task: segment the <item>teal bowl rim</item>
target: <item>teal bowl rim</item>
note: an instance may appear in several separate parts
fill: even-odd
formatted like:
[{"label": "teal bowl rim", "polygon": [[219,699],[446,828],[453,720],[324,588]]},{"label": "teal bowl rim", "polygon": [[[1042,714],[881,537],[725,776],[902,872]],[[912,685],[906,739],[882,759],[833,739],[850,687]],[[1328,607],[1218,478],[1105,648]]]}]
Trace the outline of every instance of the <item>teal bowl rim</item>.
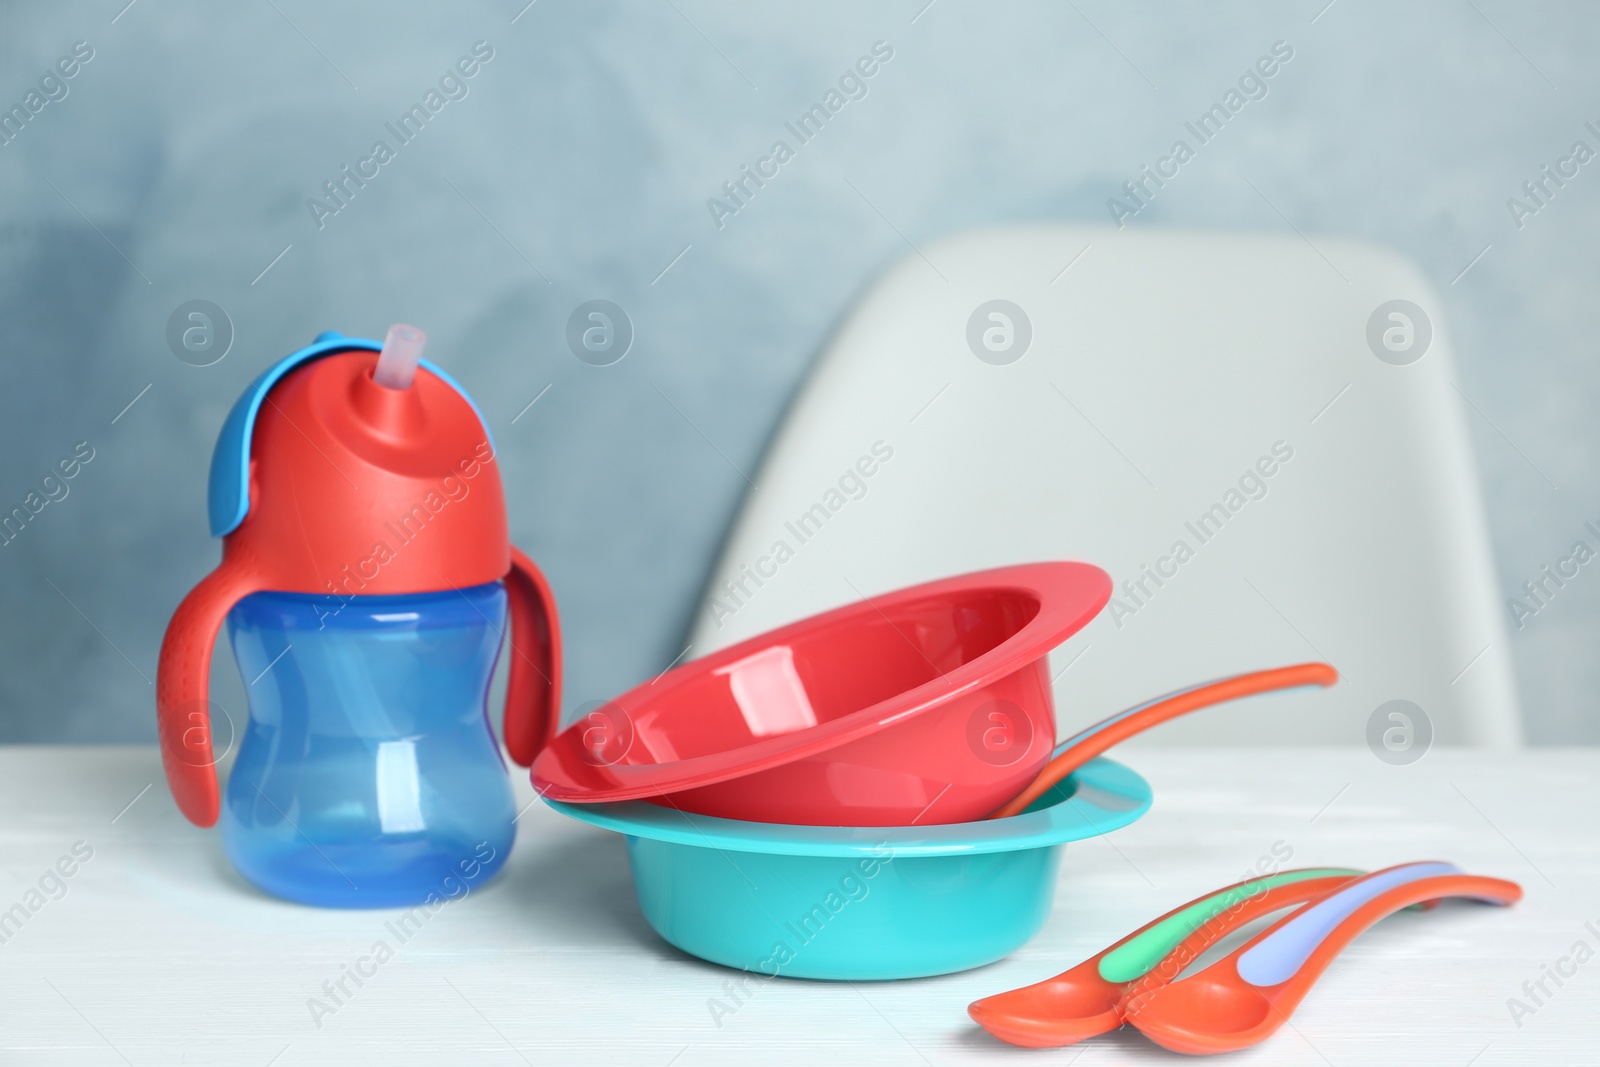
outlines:
[{"label": "teal bowl rim", "polygon": [[1120,763],[1102,757],[1091,760],[1019,815],[1003,819],[923,826],[883,827],[841,827],[756,823],[696,814],[640,801],[578,805],[544,798],[546,805],[576,820],[627,835],[678,844],[740,852],[798,856],[881,856],[885,844],[899,857],[966,855],[1016,851],[1046,847],[1105,834],[1134,822],[1149,809],[1153,797],[1143,776]]}]

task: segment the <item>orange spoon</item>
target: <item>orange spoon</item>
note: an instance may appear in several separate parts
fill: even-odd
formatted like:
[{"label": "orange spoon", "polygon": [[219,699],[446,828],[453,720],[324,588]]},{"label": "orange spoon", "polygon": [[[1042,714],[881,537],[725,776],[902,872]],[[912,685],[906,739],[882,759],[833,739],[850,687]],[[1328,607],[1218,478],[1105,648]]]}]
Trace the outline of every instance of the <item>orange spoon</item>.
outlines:
[{"label": "orange spoon", "polygon": [[1333,686],[1338,680],[1338,673],[1331,665],[1317,661],[1274,669],[1245,673],[1177,692],[1118,713],[1065,740],[1027,789],[988,818],[1003,818],[1018,814],[1089,760],[1126,739],[1160,723],[1212,705],[1265,692],[1310,685]]},{"label": "orange spoon", "polygon": [[1209,1054],[1246,1048],[1267,1039],[1288,1018],[1332,959],[1359,934],[1394,912],[1413,905],[1456,895],[1502,905],[1514,904],[1523,894],[1516,882],[1466,875],[1446,863],[1415,863],[1387,869],[1348,883],[1290,914],[1228,956],[1184,980],[1136,995],[1126,1005],[1126,1020],[1165,1048],[1188,1054]]},{"label": "orange spoon", "polygon": [[1241,882],[1193,900],[1151,922],[1091,958],[1050,979],[974,1001],[967,1010],[971,1018],[998,1039],[1024,1047],[1062,1047],[1122,1026],[1128,1000],[1171,982],[1184,968],[1224,935],[1276,910],[1317,898],[1358,876],[1359,871],[1322,868],[1293,870]]}]

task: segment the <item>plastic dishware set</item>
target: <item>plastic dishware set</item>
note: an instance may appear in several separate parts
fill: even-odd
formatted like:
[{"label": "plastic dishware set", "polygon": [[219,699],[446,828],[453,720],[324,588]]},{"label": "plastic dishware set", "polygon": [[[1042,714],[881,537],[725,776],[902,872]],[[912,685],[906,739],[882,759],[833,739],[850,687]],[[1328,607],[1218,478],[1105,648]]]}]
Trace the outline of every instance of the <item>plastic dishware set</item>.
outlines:
[{"label": "plastic dishware set", "polygon": [[[425,902],[450,878],[485,881],[505,862],[514,840],[512,791],[485,704],[501,644],[510,644],[504,747],[555,811],[624,836],[642,914],[664,940],[706,960],[775,978],[894,979],[951,973],[999,960],[1031,938],[1049,918],[1062,846],[1127,826],[1151,807],[1151,789],[1134,771],[1099,755],[1123,739],[1175,716],[1255,693],[1337,681],[1327,664],[1300,664],[1199,685],[1121,712],[1058,745],[1047,654],[1097,616],[1112,592],[1106,572],[1086,563],[1038,562],[947,578],[824,612],[675,668],[558,730],[561,648],[555,600],[537,567],[509,543],[504,494],[492,439],[474,403],[445,372],[422,358],[421,332],[396,325],[382,344],[332,334],[276,363],[247,388],[225,420],[212,461],[208,510],[224,559],[178,606],[161,647],[156,697],[164,763],[178,807],[199,826],[221,821],[225,849],[238,871],[269,894],[334,908],[404,906]],[[1514,885],[1423,862],[1366,875],[1343,869],[1292,870],[1226,888],[1172,912],[1056,978],[974,1002],[969,1015],[1002,1041],[1035,1047],[1067,1044],[1130,1023],[1167,1048],[1194,1053],[1244,1047],[1269,1037],[1349,939],[1394,910],[1455,895],[1509,904],[1521,894]],[[210,648],[225,621],[249,697],[249,721],[236,724],[207,699]],[[1235,952],[1190,977],[1178,976],[1206,947],[1251,920],[1299,906]],[[238,743],[225,795],[219,794],[215,763]]]}]

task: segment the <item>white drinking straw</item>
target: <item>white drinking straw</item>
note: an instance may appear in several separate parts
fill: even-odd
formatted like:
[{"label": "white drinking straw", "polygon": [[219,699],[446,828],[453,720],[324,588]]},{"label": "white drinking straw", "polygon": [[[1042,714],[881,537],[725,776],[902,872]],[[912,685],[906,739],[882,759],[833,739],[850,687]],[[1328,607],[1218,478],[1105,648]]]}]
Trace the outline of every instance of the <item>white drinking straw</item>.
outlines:
[{"label": "white drinking straw", "polygon": [[396,324],[389,326],[372,379],[380,385],[397,390],[408,389],[412,384],[426,341],[426,336],[420,329],[406,324]]}]

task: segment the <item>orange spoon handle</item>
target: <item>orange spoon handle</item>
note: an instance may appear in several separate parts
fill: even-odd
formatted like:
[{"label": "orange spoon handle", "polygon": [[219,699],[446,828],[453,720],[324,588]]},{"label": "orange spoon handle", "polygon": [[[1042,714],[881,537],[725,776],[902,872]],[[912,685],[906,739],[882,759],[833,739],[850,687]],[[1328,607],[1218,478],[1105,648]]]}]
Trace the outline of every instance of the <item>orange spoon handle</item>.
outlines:
[{"label": "orange spoon handle", "polygon": [[1142,707],[1114,715],[1079,735],[1082,739],[1056,754],[1025,790],[988,818],[1003,818],[1019,814],[1084,763],[1124,740],[1167,720],[1213,705],[1266,692],[1310,685],[1333,686],[1338,680],[1338,672],[1330,665],[1319,661],[1241,674],[1186,690]]},{"label": "orange spoon handle", "polygon": [[1123,990],[1123,1005],[1143,993],[1171,983],[1209,948],[1234,931],[1262,917],[1283,909],[1316,900],[1359,876],[1360,871],[1321,869],[1311,877],[1245,896],[1200,926],[1175,946],[1155,967],[1139,978],[1126,984]]},{"label": "orange spoon handle", "polygon": [[[1318,916],[1318,909],[1338,908],[1338,897],[1397,869],[1392,868],[1351,883],[1292,913],[1233,953],[1190,978],[1139,996],[1126,1004],[1126,1020],[1167,1049],[1190,1054],[1207,1054],[1238,1050],[1258,1044],[1277,1030],[1287,1019],[1334,957],[1365,930],[1398,910],[1448,897],[1467,897],[1501,905],[1513,904],[1523,896],[1519,885],[1505,880],[1456,873],[1419,878],[1383,891],[1340,916]],[[1309,947],[1296,944],[1309,937]]]}]

